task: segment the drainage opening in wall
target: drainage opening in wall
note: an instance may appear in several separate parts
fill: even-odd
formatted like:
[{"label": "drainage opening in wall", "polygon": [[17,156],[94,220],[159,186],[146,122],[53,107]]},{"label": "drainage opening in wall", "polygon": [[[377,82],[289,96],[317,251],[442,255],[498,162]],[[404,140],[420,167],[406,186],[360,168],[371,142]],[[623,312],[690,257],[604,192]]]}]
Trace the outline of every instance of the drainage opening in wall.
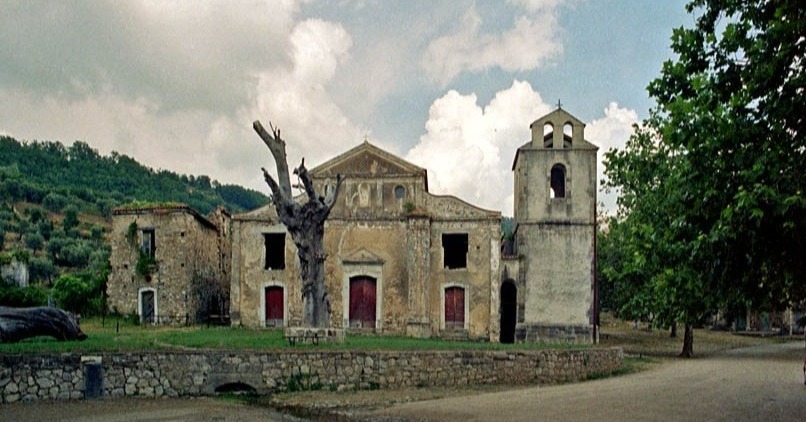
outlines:
[{"label": "drainage opening in wall", "polygon": [[245,395],[252,396],[257,395],[257,391],[255,388],[248,384],[240,382],[229,383],[223,384],[215,388],[215,393],[225,395]]}]

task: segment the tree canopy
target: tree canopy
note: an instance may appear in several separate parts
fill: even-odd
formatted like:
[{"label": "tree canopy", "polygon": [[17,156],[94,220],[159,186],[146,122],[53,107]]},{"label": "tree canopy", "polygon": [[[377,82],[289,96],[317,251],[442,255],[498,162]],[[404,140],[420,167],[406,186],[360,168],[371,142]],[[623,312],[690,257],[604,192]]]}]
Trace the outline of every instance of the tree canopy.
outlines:
[{"label": "tree canopy", "polygon": [[[609,235],[619,239],[621,260],[611,260],[601,272],[615,286],[613,295],[624,298],[622,308],[634,314],[651,313],[662,325],[682,321],[689,328],[715,309],[738,306],[757,310],[776,309],[805,300],[803,253],[806,249],[806,204],[803,171],[806,166],[806,143],[804,136],[806,29],[806,4],[799,1],[695,0],[687,5],[688,12],[696,16],[694,27],[674,29],[671,46],[678,58],[665,62],[660,75],[647,89],[657,103],[648,120],[638,127],[624,149],[606,153],[606,186],[620,190],[618,216],[611,222]],[[683,356],[693,352],[687,335]]]}]

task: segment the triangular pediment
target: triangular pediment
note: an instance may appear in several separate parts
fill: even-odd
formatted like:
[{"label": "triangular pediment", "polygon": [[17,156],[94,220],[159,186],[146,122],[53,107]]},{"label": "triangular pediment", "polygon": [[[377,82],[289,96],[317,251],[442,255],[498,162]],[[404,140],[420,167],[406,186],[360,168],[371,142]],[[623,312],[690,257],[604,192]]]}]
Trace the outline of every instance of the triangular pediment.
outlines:
[{"label": "triangular pediment", "polygon": [[345,264],[383,264],[384,260],[379,256],[364,248],[360,248],[342,258],[342,262]]},{"label": "triangular pediment", "polygon": [[315,177],[331,177],[339,174],[351,177],[406,176],[425,176],[426,170],[404,160],[365,141],[356,147],[310,170],[311,174]]}]

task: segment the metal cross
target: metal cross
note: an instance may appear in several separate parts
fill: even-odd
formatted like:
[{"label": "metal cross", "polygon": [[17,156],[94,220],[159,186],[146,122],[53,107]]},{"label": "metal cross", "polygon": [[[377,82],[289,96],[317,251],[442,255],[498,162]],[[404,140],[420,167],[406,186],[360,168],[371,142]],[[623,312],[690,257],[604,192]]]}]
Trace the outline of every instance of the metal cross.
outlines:
[{"label": "metal cross", "polygon": [[557,106],[557,107],[561,109],[562,105],[560,99],[558,99]]}]

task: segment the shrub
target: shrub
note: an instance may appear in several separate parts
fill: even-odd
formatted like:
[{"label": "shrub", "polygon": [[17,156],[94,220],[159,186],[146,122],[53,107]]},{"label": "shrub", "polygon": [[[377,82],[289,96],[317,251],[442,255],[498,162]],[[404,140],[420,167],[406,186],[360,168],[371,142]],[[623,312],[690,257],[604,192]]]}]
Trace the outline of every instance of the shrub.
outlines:
[{"label": "shrub", "polygon": [[43,200],[42,203],[43,206],[52,212],[60,212],[68,203],[68,199],[64,196],[60,194],[55,192],[51,192],[46,195]]},{"label": "shrub", "polygon": [[52,291],[53,295],[56,300],[58,305],[64,309],[76,313],[81,313],[89,308],[88,306],[91,299],[92,287],[90,283],[78,277],[70,275],[64,275],[59,278],[54,285]]},{"label": "shrub", "polygon": [[43,306],[47,304],[48,298],[46,290],[38,286],[31,285],[24,287],[19,287],[0,282],[0,306],[23,307]]},{"label": "shrub", "polygon": [[29,232],[24,235],[26,245],[30,250],[36,251],[42,249],[44,245],[45,241],[43,236],[37,232]]},{"label": "shrub", "polygon": [[29,261],[29,277],[31,281],[44,282],[50,282],[51,280],[58,272],[55,266],[49,257],[43,256],[34,256]]},{"label": "shrub", "polygon": [[78,210],[76,206],[70,205],[64,210],[63,228],[65,232],[69,232],[72,229],[77,227],[79,223],[78,216]]}]

